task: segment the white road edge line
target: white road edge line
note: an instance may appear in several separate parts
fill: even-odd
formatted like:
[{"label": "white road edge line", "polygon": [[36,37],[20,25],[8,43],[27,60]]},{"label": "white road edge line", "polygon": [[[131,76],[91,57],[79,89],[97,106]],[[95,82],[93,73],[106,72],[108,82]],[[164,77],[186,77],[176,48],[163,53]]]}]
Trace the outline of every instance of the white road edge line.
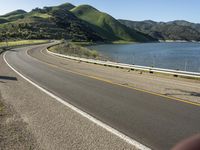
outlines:
[{"label": "white road edge line", "polygon": [[79,114],[91,121],[97,125],[103,128],[109,132],[115,135],[123,140],[128,143],[132,145],[141,150],[151,150],[151,149],[140,143],[136,141],[122,133],[106,124],[97,119],[83,111],[72,105],[68,103],[52,93],[43,88],[26,77],[19,72],[9,64],[5,57],[7,53],[6,51],[3,55],[3,58],[6,64],[16,73],[24,79],[36,87],[40,90],[56,100],[64,105],[68,107]]}]

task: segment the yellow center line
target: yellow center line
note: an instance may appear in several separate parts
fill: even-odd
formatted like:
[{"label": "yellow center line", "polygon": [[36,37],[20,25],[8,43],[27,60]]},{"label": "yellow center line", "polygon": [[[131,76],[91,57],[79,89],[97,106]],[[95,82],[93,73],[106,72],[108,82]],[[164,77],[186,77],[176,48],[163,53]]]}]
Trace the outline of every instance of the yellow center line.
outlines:
[{"label": "yellow center line", "polygon": [[[189,104],[196,106],[200,106],[200,103],[188,101],[189,100],[184,100],[180,98],[177,98],[168,96],[153,92],[143,89],[141,89],[133,87],[130,86],[117,83],[110,80],[105,79],[100,77],[84,74],[80,72],[68,70],[57,66],[56,65],[41,61],[41,60],[35,58],[35,60],[36,60],[49,66],[65,71],[78,75],[90,78],[104,82],[114,85],[120,86],[123,87],[134,90],[146,93],[157,96],[165,98],[167,98],[167,100],[173,100]],[[41,50],[40,52],[42,53]],[[27,51],[29,51],[28,49]],[[27,54],[28,56],[28,53]]]}]

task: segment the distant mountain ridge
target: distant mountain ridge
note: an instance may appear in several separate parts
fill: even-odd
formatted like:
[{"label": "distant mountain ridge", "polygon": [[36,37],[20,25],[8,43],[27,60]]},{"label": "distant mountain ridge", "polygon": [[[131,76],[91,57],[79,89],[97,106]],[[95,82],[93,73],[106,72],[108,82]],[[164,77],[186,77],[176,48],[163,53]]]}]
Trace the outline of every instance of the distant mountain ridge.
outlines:
[{"label": "distant mountain ridge", "polygon": [[29,12],[20,9],[0,16],[0,41],[4,40],[5,38],[10,39],[69,39],[75,41],[85,41],[102,42],[121,41],[144,42],[154,42],[160,40],[171,40],[196,41],[200,41],[200,24],[192,23],[187,21],[181,20],[172,21],[168,22],[156,22],[151,20],[139,21],[122,20],[118,20],[106,13],[102,12],[95,8],[89,5],[85,5],[75,6],[69,3],[65,3],[58,6],[47,7],[41,8],[36,8]]},{"label": "distant mountain ridge", "polygon": [[131,28],[149,35],[157,39],[162,40],[176,40],[195,41],[200,41],[200,24],[197,24],[182,20],[178,20],[169,22],[156,22],[151,20],[141,21],[120,20],[119,20],[121,23]]},{"label": "distant mountain ridge", "polygon": [[16,10],[1,16],[2,17],[7,17],[15,15],[21,15],[27,13],[26,11],[19,9],[20,10]]},{"label": "distant mountain ridge", "polygon": [[99,11],[95,8],[91,6],[87,5],[75,6],[69,3],[67,3],[57,6],[48,7],[40,8],[36,8],[29,12],[22,10],[17,10],[4,15],[0,16],[0,40],[3,40],[4,38],[11,39],[70,39],[74,41],[85,41],[104,42],[120,40],[138,42],[146,42],[157,41],[157,40],[148,35],[135,30],[128,27],[122,24],[117,20],[111,16],[105,13]]}]

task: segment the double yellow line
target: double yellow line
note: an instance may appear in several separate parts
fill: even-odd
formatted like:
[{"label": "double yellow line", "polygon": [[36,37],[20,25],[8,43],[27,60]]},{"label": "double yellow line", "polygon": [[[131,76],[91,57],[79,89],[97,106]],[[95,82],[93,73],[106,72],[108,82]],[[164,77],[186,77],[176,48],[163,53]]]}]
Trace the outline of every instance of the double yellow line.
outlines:
[{"label": "double yellow line", "polygon": [[[157,96],[165,98],[168,98],[164,100],[173,100],[189,104],[196,106],[200,106],[200,103],[188,101],[189,100],[185,100],[178,98],[168,96],[153,92],[148,91],[146,90],[133,87],[126,85],[121,84],[113,82],[113,81],[105,79],[95,76],[85,74],[78,72],[73,71],[64,69],[64,68],[59,67],[53,64],[50,64],[46,62],[44,62],[40,60],[35,58],[35,60],[36,60],[47,65],[55,68],[60,69],[64,71],[65,71],[78,75],[86,77],[97,80],[108,83],[114,85],[120,86],[126,88],[138,91],[146,93]],[[42,50],[40,52],[44,54],[45,55],[47,55],[43,53]],[[28,53],[27,54],[28,56]]]}]

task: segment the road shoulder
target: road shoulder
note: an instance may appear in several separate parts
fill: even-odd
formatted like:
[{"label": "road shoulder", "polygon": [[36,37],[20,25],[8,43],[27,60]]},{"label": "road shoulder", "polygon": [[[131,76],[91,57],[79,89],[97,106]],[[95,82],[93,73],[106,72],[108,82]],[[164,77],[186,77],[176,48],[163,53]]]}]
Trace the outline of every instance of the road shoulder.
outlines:
[{"label": "road shoulder", "polygon": [[27,123],[25,123],[19,114],[15,111],[11,105],[5,103],[5,102],[1,96],[1,92],[0,95],[0,149],[7,150],[12,150],[16,149],[21,150],[40,149],[34,136],[29,130],[27,127]]}]

